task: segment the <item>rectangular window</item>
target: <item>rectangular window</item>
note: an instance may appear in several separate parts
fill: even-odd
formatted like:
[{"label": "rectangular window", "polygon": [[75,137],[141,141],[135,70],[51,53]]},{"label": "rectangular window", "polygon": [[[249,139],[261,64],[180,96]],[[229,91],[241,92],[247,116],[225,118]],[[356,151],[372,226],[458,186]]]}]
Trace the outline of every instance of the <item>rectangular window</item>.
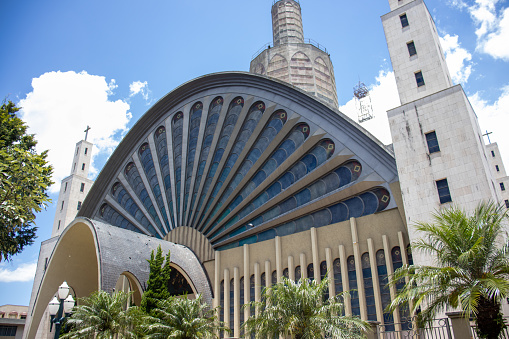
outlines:
[{"label": "rectangular window", "polygon": [[59,229],[61,224],[61,219],[60,221],[59,219],[58,224],[57,231]]},{"label": "rectangular window", "polygon": [[500,183],[500,187],[502,191],[505,191],[505,187],[504,183]]},{"label": "rectangular window", "polygon": [[77,208],[78,212],[80,210],[82,203],[81,201],[78,201]]},{"label": "rectangular window", "polygon": [[505,204],[506,208],[509,208],[509,200],[505,200]]},{"label": "rectangular window", "polygon": [[417,86],[420,87],[424,85],[425,85],[425,84],[422,73],[423,72],[419,71],[415,73],[416,83],[417,81]]},{"label": "rectangular window", "polygon": [[0,337],[15,337],[16,335],[17,326],[14,326],[0,325]]},{"label": "rectangular window", "polygon": [[85,148],[84,154],[87,155],[88,148]]},{"label": "rectangular window", "polygon": [[409,26],[408,19],[406,13],[401,15],[400,14],[400,19],[402,27],[403,28]]},{"label": "rectangular window", "polygon": [[62,211],[64,206],[64,201],[62,201],[61,208]]},{"label": "rectangular window", "polygon": [[85,184],[86,183],[81,183],[80,192],[84,192]]},{"label": "rectangular window", "polygon": [[409,55],[412,56],[417,54],[415,46],[414,41],[412,41],[407,43],[407,47],[409,52]]},{"label": "rectangular window", "polygon": [[435,130],[431,132],[425,134],[429,152],[432,153],[439,152],[440,150],[436,134]]},{"label": "rectangular window", "polygon": [[85,163],[83,163],[82,166],[82,170],[86,169],[85,168]]},{"label": "rectangular window", "polygon": [[78,146],[76,153],[77,156],[79,152],[79,148]]},{"label": "rectangular window", "polygon": [[64,192],[66,192],[67,187],[68,183],[67,182],[65,183]]},{"label": "rectangular window", "polygon": [[499,166],[498,165],[494,166],[496,167],[496,171],[499,172],[500,170],[499,171]]},{"label": "rectangular window", "polygon": [[449,188],[447,179],[444,179],[436,181],[439,198],[441,204],[447,203],[452,201]]},{"label": "rectangular window", "polygon": [[495,157],[495,154],[493,150],[491,152],[492,157]]}]

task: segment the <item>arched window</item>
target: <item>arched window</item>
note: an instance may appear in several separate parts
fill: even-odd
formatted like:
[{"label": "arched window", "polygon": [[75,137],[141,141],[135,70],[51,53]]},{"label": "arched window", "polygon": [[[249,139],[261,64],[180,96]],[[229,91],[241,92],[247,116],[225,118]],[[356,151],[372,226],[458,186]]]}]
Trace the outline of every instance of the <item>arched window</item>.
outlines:
[{"label": "arched window", "polygon": [[298,266],[295,269],[295,280],[296,282],[300,280],[302,275],[301,268],[302,267]]},{"label": "arched window", "polygon": [[[224,322],[224,287],[225,287],[224,280],[222,280],[220,286],[220,321],[223,322]],[[223,332],[222,330],[220,336],[223,337]]]},{"label": "arched window", "polygon": [[[255,300],[255,276],[253,275],[251,275],[250,280],[250,302],[254,302]],[[250,313],[252,317],[255,313],[255,309],[252,306],[250,312]]]},{"label": "arched window", "polygon": [[349,256],[347,260],[348,275],[349,283],[349,288],[351,291],[351,298],[352,314],[355,315],[360,316],[360,307],[359,298],[357,288],[358,290],[355,264],[355,260],[354,256]]},{"label": "arched window", "polygon": [[375,303],[374,292],[370,262],[369,253],[365,252],[361,257],[362,265],[362,269],[364,284],[364,288],[366,300],[367,312],[368,316],[368,320],[372,321],[376,321],[377,318],[376,313],[376,307]]},{"label": "arched window", "polygon": [[[403,266],[402,255],[401,251],[399,246],[397,246],[392,248],[391,255],[393,263],[393,267],[394,271]],[[402,324],[402,329],[407,331],[410,327],[409,314],[408,306],[400,306],[399,311]],[[396,289],[398,292],[403,288],[405,284],[405,280],[401,279],[396,285]]]},{"label": "arched window", "polygon": [[307,266],[307,276],[309,280],[309,281],[313,281],[314,279],[314,270],[313,265],[312,263]]},{"label": "arched window", "polygon": [[[390,290],[388,284],[388,279],[386,261],[384,249],[380,249],[376,254],[377,267],[377,271],[379,280],[379,286],[381,295],[382,307],[384,311],[391,302]],[[394,320],[391,312],[385,312],[383,315],[383,321],[385,325],[385,332],[394,331]]]},{"label": "arched window", "polygon": [[335,287],[335,291],[336,295],[337,295],[343,292],[342,280],[340,259],[338,258],[334,260],[333,265],[333,276]]},{"label": "arched window", "polygon": [[234,281],[233,277],[230,281],[230,292],[229,290],[230,297],[229,314],[230,312],[229,326],[232,331],[233,331],[234,327]]},{"label": "arched window", "polygon": [[[320,276],[321,280],[325,279],[325,278],[327,275],[327,263],[326,261],[322,261],[320,264]],[[324,290],[324,300],[327,300],[329,297],[329,288],[326,288],[325,292]]]},{"label": "arched window", "polygon": [[289,272],[288,268],[285,268],[283,271],[283,276],[287,278],[289,278]]},{"label": "arched window", "polygon": [[244,313],[243,308],[242,308],[245,302],[244,293],[244,278],[243,276],[240,280],[240,323],[242,324],[244,321]]}]

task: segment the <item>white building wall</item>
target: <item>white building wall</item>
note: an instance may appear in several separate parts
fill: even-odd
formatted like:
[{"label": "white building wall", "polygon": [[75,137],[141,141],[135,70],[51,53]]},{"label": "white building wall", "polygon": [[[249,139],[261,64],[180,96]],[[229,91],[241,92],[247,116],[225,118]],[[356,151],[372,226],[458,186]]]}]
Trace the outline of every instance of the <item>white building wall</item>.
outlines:
[{"label": "white building wall", "polygon": [[507,176],[506,170],[504,165],[502,161],[502,157],[497,143],[491,143],[486,146],[487,152],[487,156],[489,160],[491,168],[496,180],[496,188],[499,192],[504,203],[507,208],[509,208],[509,176]]}]

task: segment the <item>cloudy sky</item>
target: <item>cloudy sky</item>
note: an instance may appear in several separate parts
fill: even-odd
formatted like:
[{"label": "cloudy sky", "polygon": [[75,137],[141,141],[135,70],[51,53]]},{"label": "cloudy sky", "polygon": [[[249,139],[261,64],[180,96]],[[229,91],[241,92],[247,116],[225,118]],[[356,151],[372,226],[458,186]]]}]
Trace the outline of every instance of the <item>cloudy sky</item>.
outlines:
[{"label": "cloudy sky", "polygon": [[[6,14],[0,22],[0,37],[4,44],[0,58],[0,95],[15,102],[24,109],[19,113],[37,136],[40,150],[49,149],[49,159],[55,169],[51,196],[56,203],[60,181],[70,173],[74,144],[83,138],[85,126],[90,125],[89,140],[95,144],[91,178],[98,174],[109,155],[129,129],[151,105],[180,84],[202,75],[222,71],[247,71],[254,53],[272,39],[270,11],[272,0],[244,1],[175,1],[153,0],[69,1],[65,0],[27,1],[0,1],[0,12]],[[492,132],[490,141],[499,143],[505,162],[509,165],[509,137],[506,131],[509,121],[509,6],[508,0],[427,0],[427,5],[436,23],[454,83],[462,85],[477,113],[482,129]],[[370,89],[375,118],[362,125],[386,144],[392,143],[385,111],[400,105],[380,17],[390,11],[388,2],[377,0],[342,1],[332,0],[301,0],[305,36],[315,40],[326,47],[333,61],[341,112],[357,119],[352,87],[362,80]],[[0,262],[0,304],[15,304],[28,305],[40,242],[50,237],[55,209],[52,205],[37,217],[38,241],[10,262]]]}]

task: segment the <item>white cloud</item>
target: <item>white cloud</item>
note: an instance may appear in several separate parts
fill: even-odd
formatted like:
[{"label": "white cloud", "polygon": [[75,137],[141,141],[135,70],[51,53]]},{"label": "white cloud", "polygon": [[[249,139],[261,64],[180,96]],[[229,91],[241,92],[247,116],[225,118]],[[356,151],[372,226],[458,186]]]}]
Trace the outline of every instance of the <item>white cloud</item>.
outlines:
[{"label": "white cloud", "polygon": [[137,94],[141,94],[144,99],[150,103],[151,93],[151,91],[149,90],[147,81],[142,82],[140,81],[133,81],[129,86],[130,91],[130,95],[128,96],[132,97],[136,95]]},{"label": "white cloud", "polygon": [[[400,106],[399,96],[397,89],[395,77],[393,72],[387,72],[382,70],[376,78],[376,83],[367,86],[370,90],[370,94],[374,115],[373,119],[361,123],[361,126],[366,129],[383,143],[387,145],[392,143],[389,124],[386,112],[391,109]],[[355,121],[358,121],[358,115],[356,107],[355,98],[353,98],[344,105],[339,107],[340,111],[348,116]]]},{"label": "white cloud", "polygon": [[492,143],[496,141],[502,154],[503,160],[506,166],[509,166],[509,138],[507,138],[507,127],[509,124],[509,85],[507,85],[502,89],[502,93],[498,99],[492,104],[481,98],[481,94],[478,92],[468,98],[469,99],[478,117],[480,127],[483,132],[487,130],[494,133],[489,136]]},{"label": "white cloud", "polygon": [[0,265],[0,282],[4,283],[15,282],[27,282],[33,280],[36,272],[37,263],[33,263],[26,263],[21,265],[14,269],[6,267],[6,263]]},{"label": "white cloud", "polygon": [[[108,84],[103,76],[91,75],[84,71],[77,73],[72,71],[66,72],[47,72],[37,78],[32,79],[33,91],[27,94],[26,98],[20,101],[21,117],[29,125],[29,133],[35,133],[38,141],[38,150],[49,150],[48,160],[54,167],[53,179],[55,183],[49,190],[53,193],[60,189],[60,181],[71,173],[71,161],[75,147],[75,143],[84,138],[84,130],[88,124],[91,128],[87,139],[94,144],[93,156],[100,154],[109,155],[127,130],[127,125],[131,118],[130,105],[122,100],[110,101],[108,97],[117,86],[112,79]],[[92,162],[91,173],[93,175],[97,172]]]},{"label": "white cloud", "polygon": [[477,27],[476,31],[477,39],[477,50],[487,54],[496,59],[501,59],[509,61],[509,33],[509,8],[497,10],[497,5],[501,0],[475,0],[474,4],[468,7],[469,13]]},{"label": "white cloud", "polygon": [[452,81],[457,84],[458,83],[464,84],[467,82],[470,75],[472,71],[472,66],[471,62],[472,56],[467,50],[461,47],[458,39],[458,35],[452,35],[447,34],[443,37],[440,37],[440,42],[445,54],[446,62],[452,78]]}]

